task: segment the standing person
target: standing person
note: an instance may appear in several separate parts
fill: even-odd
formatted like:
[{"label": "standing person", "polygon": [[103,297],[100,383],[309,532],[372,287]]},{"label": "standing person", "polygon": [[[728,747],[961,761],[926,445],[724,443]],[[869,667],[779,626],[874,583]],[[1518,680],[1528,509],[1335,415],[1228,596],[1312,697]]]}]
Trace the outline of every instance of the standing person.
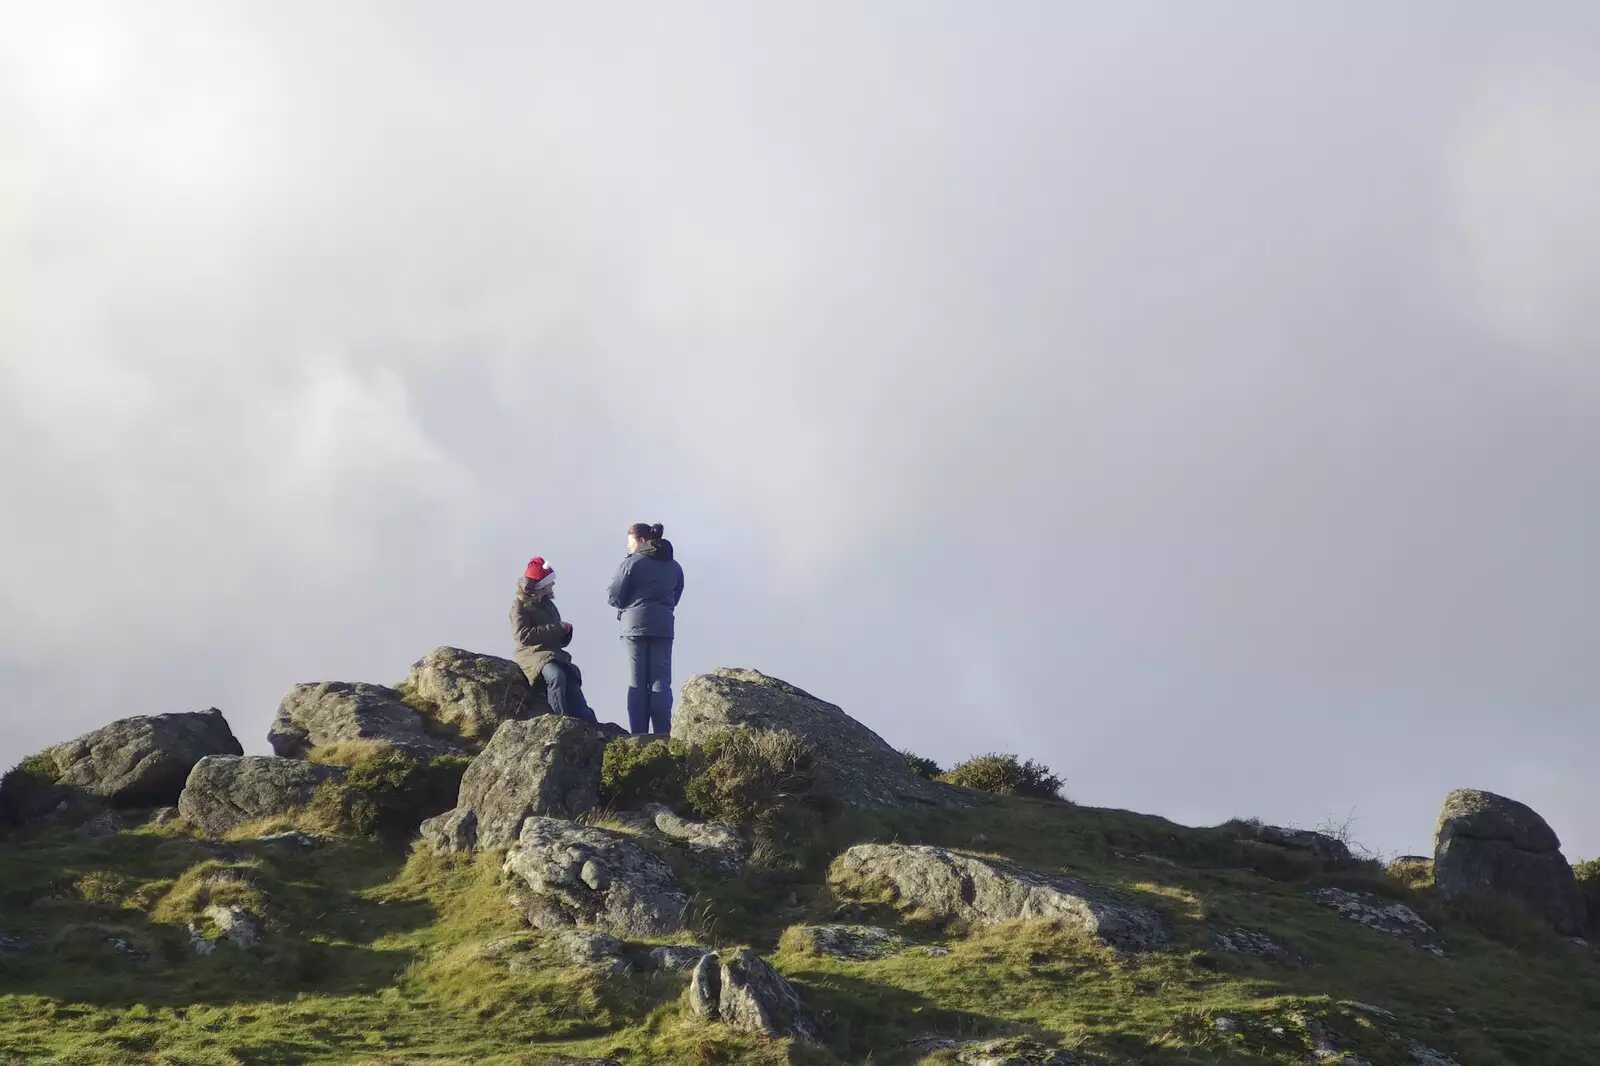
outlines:
[{"label": "standing person", "polygon": [[671,726],[671,660],[674,635],[674,612],[683,592],[684,576],[661,524],[636,523],[629,528],[627,538],[628,555],[619,568],[609,590],[609,602],[618,612],[630,661],[630,683],[627,703],[631,733],[669,734]]},{"label": "standing person", "polygon": [[553,713],[596,724],[596,719],[583,694],[581,673],[566,650],[573,637],[573,625],[562,621],[553,599],[555,571],[546,566],[544,558],[534,557],[529,563],[518,585],[510,616],[515,642],[515,658],[536,690],[542,688]]}]

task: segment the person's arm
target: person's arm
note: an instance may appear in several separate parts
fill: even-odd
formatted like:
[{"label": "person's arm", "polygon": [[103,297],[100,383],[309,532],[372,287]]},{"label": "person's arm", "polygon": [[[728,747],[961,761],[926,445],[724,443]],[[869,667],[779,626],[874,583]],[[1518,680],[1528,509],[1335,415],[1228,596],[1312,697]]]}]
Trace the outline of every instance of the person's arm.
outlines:
[{"label": "person's arm", "polygon": [[563,647],[570,642],[570,629],[561,621],[557,612],[557,620],[552,622],[541,622],[533,612],[526,610],[519,613],[516,635],[518,641],[523,647],[556,648]]},{"label": "person's arm", "polygon": [[620,611],[624,609],[630,601],[628,597],[631,572],[631,565],[634,557],[630,555],[620,565],[608,590],[608,601],[610,605]]},{"label": "person's arm", "polygon": [[684,573],[680,564],[677,569],[677,577],[673,595],[673,606],[676,607],[680,601],[684,588]]}]

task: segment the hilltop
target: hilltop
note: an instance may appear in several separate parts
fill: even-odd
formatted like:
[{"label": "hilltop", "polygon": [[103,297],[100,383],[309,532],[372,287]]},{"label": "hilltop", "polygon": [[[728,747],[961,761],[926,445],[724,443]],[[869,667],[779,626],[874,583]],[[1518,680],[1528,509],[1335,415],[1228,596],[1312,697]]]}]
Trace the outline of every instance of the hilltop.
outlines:
[{"label": "hilltop", "polygon": [[1441,811],[1436,854],[1380,866],[1331,835],[1240,820],[1207,829],[1068,802],[1045,766],[987,755],[948,772],[897,749],[834,705],[757,671],[719,670],[685,682],[670,741],[549,716],[512,663],[440,648],[395,686],[343,683],[296,686],[272,726],[273,757],[246,757],[220,711],[127,719],[23,761],[0,788],[0,1063],[287,1066],[291,1064],[862,1063],[886,1064],[1365,1063],[1375,1066],[1585,1066],[1600,1062],[1600,962],[1587,945],[1599,876],[1586,863],[1573,874],[1550,827],[1521,804],[1481,792],[1452,792]]}]

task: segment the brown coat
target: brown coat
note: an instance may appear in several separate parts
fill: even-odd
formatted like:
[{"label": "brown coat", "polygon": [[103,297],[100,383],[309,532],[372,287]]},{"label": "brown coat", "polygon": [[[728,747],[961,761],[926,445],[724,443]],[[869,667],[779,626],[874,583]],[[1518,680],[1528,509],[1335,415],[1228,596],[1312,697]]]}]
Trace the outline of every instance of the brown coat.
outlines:
[{"label": "brown coat", "polygon": [[547,590],[536,591],[529,588],[531,583],[525,578],[519,581],[517,594],[510,611],[510,619],[515,642],[515,658],[532,684],[542,685],[541,670],[551,660],[571,663],[571,656],[564,650],[571,640],[571,634],[563,624],[551,592]]}]

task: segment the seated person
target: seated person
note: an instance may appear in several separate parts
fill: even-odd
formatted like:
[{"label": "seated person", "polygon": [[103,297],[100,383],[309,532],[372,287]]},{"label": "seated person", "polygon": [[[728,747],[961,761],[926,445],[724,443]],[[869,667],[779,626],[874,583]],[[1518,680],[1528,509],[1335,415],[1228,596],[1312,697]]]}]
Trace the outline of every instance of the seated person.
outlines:
[{"label": "seated person", "polygon": [[554,714],[572,717],[594,724],[596,720],[583,695],[581,673],[565,649],[572,639],[572,625],[562,621],[553,599],[554,569],[546,567],[544,558],[533,558],[518,583],[516,595],[510,614],[516,648],[514,657],[536,690],[543,689]]}]

